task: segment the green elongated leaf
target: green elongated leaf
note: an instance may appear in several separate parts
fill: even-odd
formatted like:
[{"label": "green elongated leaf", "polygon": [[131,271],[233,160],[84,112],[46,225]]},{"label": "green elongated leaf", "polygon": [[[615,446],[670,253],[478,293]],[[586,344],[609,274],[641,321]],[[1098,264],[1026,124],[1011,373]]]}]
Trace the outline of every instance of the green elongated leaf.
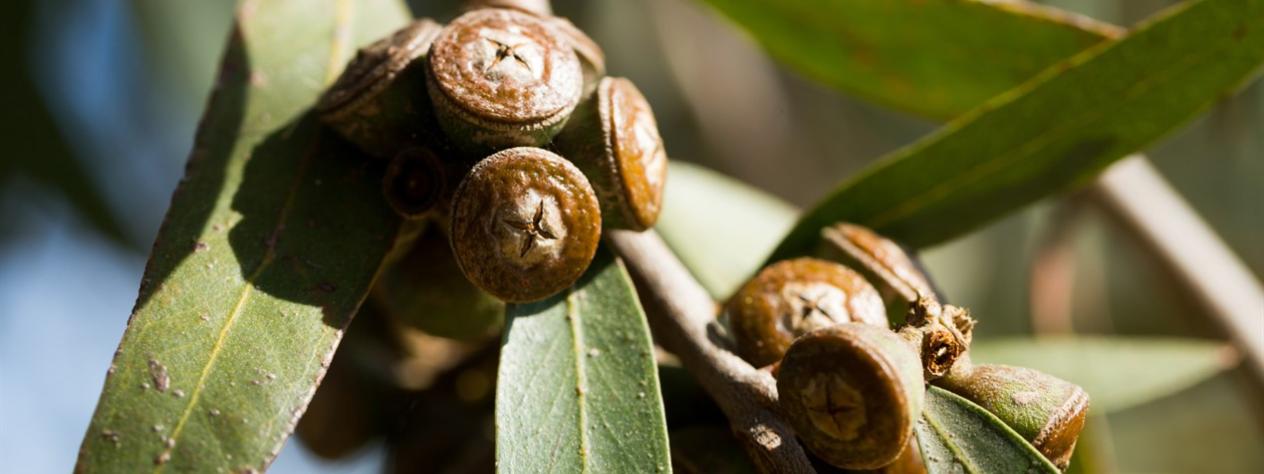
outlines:
[{"label": "green elongated leaf", "polygon": [[860,223],[913,246],[924,246],[950,239],[1052,193],[1083,184],[1114,161],[1152,143],[1255,75],[1264,59],[1264,0],[1202,0],[1188,2],[1165,12],[1121,40],[1095,46],[1051,68],[1026,83],[987,102],[921,142],[893,153],[831,194],[800,220],[774,253],[776,259],[806,252],[816,242],[820,228],[838,220]]},{"label": "green elongated leaf", "polygon": [[760,190],[701,166],[677,161],[671,163],[664,199],[672,204],[664,208],[655,228],[686,266],[714,298],[725,299],[759,268],[767,251],[778,241],[793,224],[798,210],[781,200]]},{"label": "green elongated leaf", "polygon": [[1055,473],[1061,472],[1024,439],[989,412],[968,400],[937,387],[930,387],[927,392],[926,407],[915,428],[916,433],[923,460],[929,473],[1000,473],[1004,472]]},{"label": "green elongated leaf", "polygon": [[1122,410],[1184,390],[1235,366],[1241,357],[1229,345],[1213,341],[1172,338],[1136,338],[1079,336],[1062,338],[1019,338],[979,341],[970,348],[975,361],[1028,367],[1048,373],[1079,385],[1092,396],[1093,412],[1106,413]]},{"label": "green elongated leaf", "polygon": [[972,0],[781,0],[774,2],[755,0],[705,0],[748,30],[770,53],[809,77],[880,103],[930,117],[945,118],[955,116],[1028,79],[1045,68],[1119,32],[1116,27],[1062,11],[1025,2],[991,2]]},{"label": "green elongated leaf", "polygon": [[138,301],[109,372],[99,404],[83,441],[77,472],[239,472],[264,470],[287,438],[319,382],[344,330],[402,227],[380,195],[380,169],[319,127],[308,111],[324,87],[336,77],[357,46],[381,36],[407,21],[407,9],[393,0],[274,0],[243,2],[185,176],[174,197],[145,272]]},{"label": "green elongated leaf", "polygon": [[572,288],[543,302],[509,306],[498,374],[496,399],[497,465],[500,472],[664,472],[670,470],[666,426],[653,350],[645,317],[627,272],[608,250],[602,248],[586,274]]}]

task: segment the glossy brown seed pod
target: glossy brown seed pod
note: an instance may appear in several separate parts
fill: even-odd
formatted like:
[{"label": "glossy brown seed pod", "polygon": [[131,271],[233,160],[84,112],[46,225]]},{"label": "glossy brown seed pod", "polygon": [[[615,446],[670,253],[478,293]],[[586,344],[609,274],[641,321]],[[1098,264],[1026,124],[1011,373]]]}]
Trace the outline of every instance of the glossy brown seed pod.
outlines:
[{"label": "glossy brown seed pod", "polygon": [[401,151],[391,160],[383,179],[383,194],[396,213],[406,218],[414,219],[424,217],[433,210],[439,208],[449,193],[448,177],[454,173],[454,165],[441,159],[429,148],[421,147],[413,147]]},{"label": "glossy brown seed pod", "polygon": [[923,408],[925,389],[919,358],[902,339],[885,327],[855,323],[844,323],[808,332],[793,343],[781,361],[777,382],[779,402],[786,417],[805,446],[814,454],[830,464],[847,469],[874,469],[891,464],[899,457],[911,438],[914,425]]},{"label": "glossy brown seed pod", "polygon": [[928,279],[899,245],[865,227],[848,223],[839,223],[822,230],[822,243],[817,255],[827,259],[837,261],[854,269],[866,277],[881,293],[888,310],[889,317],[894,323],[903,320],[906,308],[923,296],[934,297],[935,293]]},{"label": "glossy brown seed pod", "polygon": [[653,227],[661,209],[667,169],[667,156],[650,106],[634,84],[624,78],[606,78],[601,80],[595,93],[576,110],[565,129],[557,138],[555,145],[558,150],[585,172],[598,192],[607,228],[643,230]]},{"label": "glossy brown seed pod", "polygon": [[886,328],[886,319],[880,298],[875,289],[858,274],[837,263],[811,258],[799,258],[780,262],[766,268],[745,284],[726,304],[723,318],[733,338],[738,355],[756,367],[762,367],[779,361],[796,338],[814,329],[849,322],[858,322]]},{"label": "glossy brown seed pod", "polygon": [[544,19],[516,10],[494,8],[475,10],[464,14],[448,25],[434,42],[429,55],[428,89],[441,127],[456,145],[469,153],[488,152],[515,146],[539,146],[549,143],[578,103],[582,92],[582,73],[580,63],[569,42]]},{"label": "glossy brown seed pod", "polygon": [[991,364],[973,365],[968,358],[962,358],[948,375],[936,381],[935,384],[974,402],[994,414],[1030,442],[1057,467],[1065,469],[1069,462],[1079,435],[1085,423],[1089,405],[1089,397],[1082,387],[1033,369]]},{"label": "glossy brown seed pod", "polygon": [[398,261],[384,269],[371,293],[371,298],[381,310],[400,323],[432,335],[463,341],[474,341],[482,339],[496,331],[503,321],[504,305],[501,301],[475,286],[464,277],[454,258],[446,236],[437,229],[431,229],[418,238],[411,251]]},{"label": "glossy brown seed pod", "polygon": [[539,148],[521,147],[502,151],[480,161],[463,180],[453,198],[450,232],[452,247],[460,268],[471,282],[506,302],[530,302],[548,297],[570,286],[586,269],[591,262],[600,239],[602,218],[596,195],[584,174],[572,164],[553,153]]},{"label": "glossy brown seed pod", "polygon": [[426,133],[438,130],[425,84],[426,67],[424,57],[443,26],[427,18],[413,22],[389,36],[360,50],[337,81],[322,97],[315,109],[322,120],[369,155],[389,160],[406,147],[435,141],[436,136]]}]

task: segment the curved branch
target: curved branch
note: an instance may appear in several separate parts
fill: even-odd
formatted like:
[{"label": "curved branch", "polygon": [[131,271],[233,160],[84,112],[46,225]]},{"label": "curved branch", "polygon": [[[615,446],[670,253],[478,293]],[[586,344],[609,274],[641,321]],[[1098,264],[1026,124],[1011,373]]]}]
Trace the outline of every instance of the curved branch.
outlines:
[{"label": "curved branch", "polygon": [[707,327],[717,311],[715,303],[655,232],[608,231],[606,240],[623,259],[635,283],[657,341],[680,358],[684,366],[716,402],[728,418],[733,431],[761,472],[790,473],[815,472],[790,427],[778,414],[776,384],[770,374],[756,369],[729,351],[717,346],[708,336]]}]

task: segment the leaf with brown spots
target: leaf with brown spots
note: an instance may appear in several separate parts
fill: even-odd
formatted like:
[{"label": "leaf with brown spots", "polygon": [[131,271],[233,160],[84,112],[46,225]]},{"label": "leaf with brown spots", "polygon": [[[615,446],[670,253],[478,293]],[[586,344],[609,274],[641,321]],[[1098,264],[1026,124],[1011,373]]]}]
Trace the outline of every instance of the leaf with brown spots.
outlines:
[{"label": "leaf with brown spots", "polygon": [[380,172],[344,143],[328,135],[307,112],[325,86],[339,73],[356,48],[407,22],[407,10],[395,0],[249,0],[242,2],[185,175],[176,192],[145,271],[138,299],[80,451],[77,472],[258,472],[265,469],[286,440],[320,380],[347,323],[357,309],[400,230],[400,223],[380,195]]}]

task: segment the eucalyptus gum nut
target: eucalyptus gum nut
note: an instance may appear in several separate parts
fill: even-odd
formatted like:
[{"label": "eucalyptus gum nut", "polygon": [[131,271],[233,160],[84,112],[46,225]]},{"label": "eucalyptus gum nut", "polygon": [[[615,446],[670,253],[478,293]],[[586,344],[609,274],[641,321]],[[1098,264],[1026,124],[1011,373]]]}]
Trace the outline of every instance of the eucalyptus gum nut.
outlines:
[{"label": "eucalyptus gum nut", "polygon": [[503,322],[504,303],[470,283],[464,276],[457,265],[446,237],[435,229],[421,235],[408,254],[399,261],[384,269],[370,295],[380,309],[401,324],[432,335],[463,341],[473,341],[483,339],[497,330]]},{"label": "eucalyptus gum nut", "polygon": [[433,43],[428,62],[427,86],[440,125],[454,143],[467,153],[478,154],[516,146],[541,146],[549,143],[562,127],[580,99],[584,83],[580,63],[569,41],[544,19],[516,10],[491,8],[471,11],[459,17],[447,26]]},{"label": "eucalyptus gum nut", "polygon": [[928,279],[899,245],[865,227],[848,223],[839,223],[822,229],[822,241],[817,253],[820,257],[840,262],[863,274],[881,293],[888,310],[889,319],[893,322],[902,321],[907,307],[923,296],[934,297],[935,293]]},{"label": "eucalyptus gum nut", "polygon": [[426,88],[426,62],[423,58],[442,29],[441,25],[429,19],[421,19],[413,22],[389,36],[361,49],[332,87],[323,95],[316,107],[320,119],[368,154],[381,159],[390,159],[406,147],[437,141],[437,125]]},{"label": "eucalyptus gum nut", "polygon": [[837,263],[811,258],[800,258],[779,262],[766,268],[745,284],[726,304],[723,319],[733,338],[738,355],[757,368],[779,361],[796,338],[812,330],[841,323],[854,322],[869,324],[885,329],[887,325],[881,300],[875,289],[858,274]]},{"label": "eucalyptus gum nut", "polygon": [[661,210],[667,170],[667,156],[650,106],[634,84],[624,78],[605,78],[599,83],[595,92],[577,109],[566,127],[553,143],[559,152],[576,164],[591,180],[601,202],[606,227],[641,231],[653,227]]},{"label": "eucalyptus gum nut", "polygon": [[782,411],[802,442],[812,453],[834,466],[849,469],[873,469],[889,465],[899,457],[911,438],[914,425],[924,406],[925,388],[920,360],[904,340],[885,327],[856,323],[844,323],[808,332],[794,342],[781,362],[777,382],[779,401]]},{"label": "eucalyptus gum nut", "polygon": [[960,361],[949,374],[934,383],[939,386],[955,393],[983,407],[1005,422],[1059,468],[1065,469],[1069,462],[1079,435],[1085,423],[1089,405],[1089,397],[1082,387],[1033,369],[993,364],[971,364],[968,358]]},{"label": "eucalyptus gum nut", "polygon": [[602,217],[595,192],[581,171],[569,162],[553,153],[539,148],[520,147],[502,151],[486,158],[473,167],[454,194],[450,230],[451,244],[459,267],[469,280],[487,292],[507,302],[531,302],[546,298],[572,285],[591,263],[600,239]]},{"label": "eucalyptus gum nut", "polygon": [[449,176],[455,175],[456,171],[452,161],[442,159],[427,147],[412,147],[399,152],[391,161],[383,178],[383,193],[388,202],[397,214],[408,219],[416,219],[424,217],[433,210],[442,207],[443,203],[449,199]]}]

